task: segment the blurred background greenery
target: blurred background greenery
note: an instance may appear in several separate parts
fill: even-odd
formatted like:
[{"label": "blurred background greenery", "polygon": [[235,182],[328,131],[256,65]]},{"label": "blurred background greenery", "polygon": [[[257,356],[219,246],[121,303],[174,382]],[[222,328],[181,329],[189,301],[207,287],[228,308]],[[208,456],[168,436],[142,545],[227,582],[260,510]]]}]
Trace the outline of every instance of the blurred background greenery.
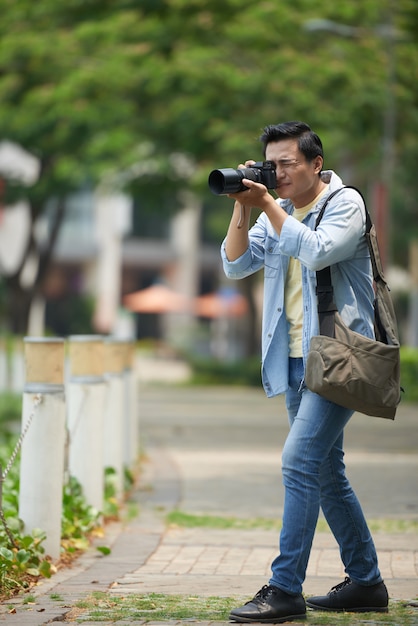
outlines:
[{"label": "blurred background greenery", "polygon": [[[208,172],[217,167],[235,167],[246,158],[260,159],[259,135],[266,124],[292,119],[304,119],[320,134],[325,147],[325,168],[335,169],[347,184],[358,185],[366,195],[378,229],[385,265],[403,270],[411,280],[399,295],[397,303],[402,326],[414,308],[418,280],[411,269],[411,252],[418,237],[418,179],[416,172],[418,157],[418,3],[414,0],[340,0],[334,3],[310,0],[69,0],[59,4],[53,0],[0,0],[0,140],[14,142],[39,160],[39,176],[30,186],[0,169],[3,212],[23,198],[27,201],[29,219],[21,256],[11,270],[0,272],[0,319],[5,332],[27,333],[31,304],[39,294],[45,299],[49,332],[60,334],[114,330],[94,322],[94,305],[90,291],[80,287],[80,276],[68,260],[61,264],[66,289],[56,287],[52,277],[62,228],[72,208],[68,198],[87,189],[127,193],[133,200],[133,215],[128,237],[164,236],[170,219],[185,203],[185,191],[197,200],[200,212],[198,229],[201,241],[217,252],[229,220],[231,201],[210,195],[207,186]],[[123,266],[119,297],[154,283],[162,269],[142,266],[131,271]],[[203,272],[196,278],[196,294],[219,288],[221,280],[217,273]],[[136,336],[159,335],[153,324],[144,320]],[[22,273],[31,257],[37,257],[30,280]],[[416,334],[403,331],[403,341],[415,344]],[[239,288],[250,298],[255,283]],[[256,352],[258,342],[249,340],[248,352]],[[255,335],[255,319],[245,333]],[[48,227],[46,237],[42,226],[46,215]],[[94,239],[89,250],[94,257]]]}]

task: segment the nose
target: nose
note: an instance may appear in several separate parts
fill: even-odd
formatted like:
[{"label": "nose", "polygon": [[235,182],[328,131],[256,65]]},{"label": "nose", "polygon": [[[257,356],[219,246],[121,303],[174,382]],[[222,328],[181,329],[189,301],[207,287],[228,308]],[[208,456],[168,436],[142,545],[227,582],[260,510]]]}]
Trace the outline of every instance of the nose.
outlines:
[{"label": "nose", "polygon": [[285,168],[278,166],[276,168],[276,177],[277,179],[282,178],[284,177],[286,173]]}]

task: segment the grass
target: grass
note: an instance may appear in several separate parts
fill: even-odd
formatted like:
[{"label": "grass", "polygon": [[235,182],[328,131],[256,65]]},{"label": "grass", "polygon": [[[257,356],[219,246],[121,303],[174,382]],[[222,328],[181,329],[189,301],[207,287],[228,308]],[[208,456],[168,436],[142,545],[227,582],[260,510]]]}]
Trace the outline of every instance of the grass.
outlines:
[{"label": "grass", "polygon": [[273,519],[261,518],[241,518],[222,516],[189,514],[175,509],[166,516],[166,520],[167,524],[177,526],[183,528],[207,528],[224,530],[233,529],[247,530],[256,529],[274,530],[279,529],[281,525],[279,521]]},{"label": "grass", "polygon": [[55,593],[51,593],[50,595],[50,599],[59,602],[63,601],[63,596],[62,598],[61,594]]},{"label": "grass", "polygon": [[116,597],[100,592],[96,592],[76,605],[87,612],[82,616],[81,621],[113,621],[130,619],[131,620],[159,621],[174,620],[200,620],[222,621],[227,620],[230,610],[234,603],[232,598],[171,595],[155,593],[142,595],[130,594],[123,597]]},{"label": "grass", "polygon": [[[211,597],[172,595],[154,593],[150,594],[129,594],[123,597],[117,597],[101,592],[96,592],[77,604],[79,611],[77,618],[77,623],[90,622],[113,622],[130,620],[129,624],[137,621],[148,622],[169,622],[183,620],[200,622],[205,621],[228,622],[228,616],[231,609],[243,603],[246,599],[234,597]],[[390,604],[389,614],[369,613],[358,614],[348,613],[331,613],[308,611],[307,625],[312,626],[326,625],[330,626],[378,624],[390,626],[412,626],[418,624],[418,612],[416,608],[405,603],[398,602]]]},{"label": "grass", "polygon": [[[249,598],[237,597],[221,597],[215,596],[207,597],[192,595],[177,595],[156,593],[146,594],[128,594],[124,596],[115,596],[97,591],[76,605],[78,623],[123,622],[145,624],[149,622],[172,623],[176,621],[201,622],[229,622],[228,617],[231,609],[244,603]],[[390,602],[389,614],[369,613],[358,614],[350,613],[331,613],[308,610],[306,624],[310,626],[352,626],[359,625],[418,626],[418,603]],[[176,509],[166,516],[167,523],[185,528],[237,529],[248,530],[258,528],[275,530],[280,528],[280,523],[276,520],[260,518],[246,519],[208,515],[194,515]],[[401,520],[378,520],[369,522],[375,532],[414,533],[418,532],[418,522]],[[318,530],[322,532],[329,530],[324,520],[319,521]]]},{"label": "grass", "polygon": [[34,604],[36,601],[35,595],[29,594],[23,598],[23,604]]},{"label": "grass", "polygon": [[[166,515],[166,520],[167,524],[177,526],[181,528],[207,528],[223,530],[249,530],[253,529],[274,530],[280,530],[282,521],[268,518],[242,518],[222,516],[190,514],[179,510],[174,510]],[[403,533],[418,533],[418,520],[384,519],[368,520],[370,529],[374,533],[384,532],[392,534]],[[324,519],[319,519],[317,527],[317,532],[330,532],[328,525]]]},{"label": "grass", "polygon": [[[66,620],[80,624],[89,623],[164,624],[172,624],[176,622],[207,622],[228,623],[230,610],[244,603],[249,598],[240,596],[231,597],[170,594],[161,593],[114,595],[110,592],[94,592],[73,605],[66,614]],[[376,626],[380,625],[395,626],[418,626],[418,602],[390,601],[389,614],[369,613],[331,613],[308,610],[306,622],[292,622],[309,626]],[[280,528],[280,524],[277,520],[260,518],[246,519],[208,515],[194,515],[176,509],[166,516],[166,523],[184,528],[235,529],[249,530],[257,528],[276,530]],[[401,520],[377,520],[369,523],[376,532],[382,531],[394,533],[418,533],[418,522]],[[325,521],[320,520],[318,530],[323,532],[328,530]],[[63,600],[59,594],[51,594],[50,598],[59,602]],[[36,599],[29,595],[24,603],[36,603]]]}]

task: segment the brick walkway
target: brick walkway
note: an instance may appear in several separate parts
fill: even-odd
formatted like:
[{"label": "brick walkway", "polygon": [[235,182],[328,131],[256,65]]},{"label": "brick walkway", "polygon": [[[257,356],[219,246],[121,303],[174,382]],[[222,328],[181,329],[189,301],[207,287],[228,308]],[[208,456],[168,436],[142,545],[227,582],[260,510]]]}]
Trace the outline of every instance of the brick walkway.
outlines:
[{"label": "brick walkway", "polygon": [[[270,578],[270,563],[277,554],[278,532],[274,530],[226,530],[191,528],[180,528],[172,526],[165,530],[157,549],[134,570],[115,580],[110,593],[125,595],[127,593],[149,593],[159,590],[165,593],[193,593],[201,595],[236,595],[244,597],[252,594]],[[418,597],[418,533],[375,533],[374,538],[378,552],[381,571],[390,591],[392,599],[410,599]],[[307,572],[304,590],[307,595],[324,593],[345,576],[337,545],[330,532],[316,533]],[[168,472],[172,479],[174,467],[168,457],[163,461],[159,450],[150,450],[150,465],[159,472]],[[158,495],[154,493],[156,510],[162,507]],[[163,477],[154,476],[154,481],[164,483]]]},{"label": "brick walkway", "polygon": [[[123,579],[125,584],[129,581],[144,581],[149,577],[158,575],[195,576],[258,576],[265,578],[270,576],[270,566],[278,551],[273,547],[277,541],[277,532],[233,531],[205,530],[171,529],[165,534],[164,539],[156,552],[152,554],[145,564]],[[418,577],[418,538],[405,536],[386,536],[381,548],[377,539],[380,568],[385,579],[414,579]],[[338,550],[329,534],[317,534],[307,570],[307,577],[332,577],[336,579],[344,577],[344,569],[339,560]],[[414,591],[418,590],[417,582]],[[235,535],[231,541],[231,533]]]},{"label": "brick walkway", "polygon": [[[132,499],[139,504],[139,516],[127,524],[111,524],[98,544],[112,547],[111,555],[104,557],[92,549],[69,570],[64,570],[35,588],[35,605],[24,605],[21,598],[0,607],[0,623],[22,626],[43,626],[54,621],[66,622],[65,617],[78,600],[95,591],[103,591],[117,595],[154,592],[163,593],[235,596],[239,599],[251,597],[269,578],[271,561],[276,555],[278,532],[269,530],[221,530],[210,528],[166,528],[165,515],[176,507],[189,514],[220,515],[246,519],[279,519],[282,507],[282,493],[280,475],[280,449],[288,430],[282,404],[268,401],[259,390],[160,388],[143,388],[140,399],[141,436],[145,459],[140,484]],[[400,410],[395,423],[355,415],[346,436],[347,462],[351,479],[369,519],[418,520],[418,440],[416,424],[417,408],[404,405]],[[374,535],[381,567],[391,598],[408,600],[418,597],[418,533],[389,534],[381,532]],[[330,533],[321,532],[315,538],[304,589],[307,595],[324,593],[344,577],[336,543]],[[9,604],[14,605],[15,613],[9,613]]]}]

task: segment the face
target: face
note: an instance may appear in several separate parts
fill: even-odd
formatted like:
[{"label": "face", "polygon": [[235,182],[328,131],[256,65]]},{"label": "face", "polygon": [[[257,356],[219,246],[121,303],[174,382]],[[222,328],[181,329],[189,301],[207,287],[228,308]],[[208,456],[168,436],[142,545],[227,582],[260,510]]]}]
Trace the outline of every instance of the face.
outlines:
[{"label": "face", "polygon": [[280,141],[269,143],[266,148],[266,160],[273,161],[276,165],[277,186],[276,191],[279,197],[283,199],[290,199],[296,208],[300,208],[305,206],[314,200],[323,186],[319,174],[322,168],[323,158],[319,156],[309,163],[301,151],[299,150],[297,140],[288,139]]}]

